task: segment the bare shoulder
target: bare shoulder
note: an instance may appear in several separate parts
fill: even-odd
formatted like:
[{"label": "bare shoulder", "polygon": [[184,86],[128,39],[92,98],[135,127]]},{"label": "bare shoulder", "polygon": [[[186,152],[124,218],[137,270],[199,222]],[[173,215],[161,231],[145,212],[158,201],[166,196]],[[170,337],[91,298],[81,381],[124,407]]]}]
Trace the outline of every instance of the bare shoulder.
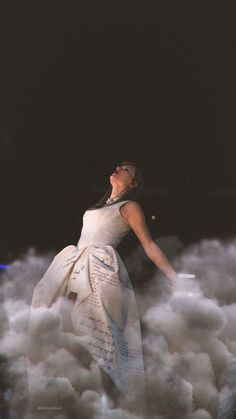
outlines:
[{"label": "bare shoulder", "polygon": [[122,205],[122,208],[121,206],[122,211],[127,212],[143,212],[142,208],[141,208],[140,204],[135,201],[128,201]]},{"label": "bare shoulder", "polygon": [[129,221],[131,217],[134,218],[140,217],[144,217],[144,214],[140,204],[134,201],[129,201],[122,205],[122,206],[120,210],[122,217],[127,221]]}]

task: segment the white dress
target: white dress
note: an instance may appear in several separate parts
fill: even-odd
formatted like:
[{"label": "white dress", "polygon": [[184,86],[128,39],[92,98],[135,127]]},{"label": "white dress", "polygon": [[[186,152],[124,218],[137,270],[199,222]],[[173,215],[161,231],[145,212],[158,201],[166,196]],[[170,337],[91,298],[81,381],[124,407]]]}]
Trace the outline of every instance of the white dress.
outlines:
[{"label": "white dress", "polygon": [[145,383],[140,325],[135,296],[127,271],[119,255],[115,249],[130,229],[120,214],[120,208],[127,201],[123,201],[97,209],[87,210],[83,217],[83,226],[77,246],[69,245],[56,255],[48,269],[35,288],[32,303],[32,309],[45,306],[50,307],[61,296],[65,296],[72,292],[77,293],[77,298],[70,316],[75,334],[83,337],[83,344],[91,355],[106,372],[124,397],[129,397],[145,404]]}]

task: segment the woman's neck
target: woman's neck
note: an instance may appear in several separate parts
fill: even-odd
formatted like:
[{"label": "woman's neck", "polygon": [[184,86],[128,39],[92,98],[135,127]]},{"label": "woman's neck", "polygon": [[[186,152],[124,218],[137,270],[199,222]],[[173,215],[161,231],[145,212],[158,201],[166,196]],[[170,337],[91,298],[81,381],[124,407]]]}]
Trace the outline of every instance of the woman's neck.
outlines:
[{"label": "woman's neck", "polygon": [[128,187],[124,188],[123,186],[116,186],[116,185],[112,187],[112,189],[111,193],[110,198],[113,199],[117,197],[122,195],[122,193],[125,193],[127,191]]},{"label": "woman's neck", "polygon": [[126,193],[129,188],[127,187],[125,188],[113,187],[112,190],[110,197],[109,196],[105,204],[110,204],[114,203],[119,200],[120,200],[122,196]]},{"label": "woman's neck", "polygon": [[122,190],[123,189],[117,186],[113,186],[112,189],[111,193],[110,198],[115,198]]}]

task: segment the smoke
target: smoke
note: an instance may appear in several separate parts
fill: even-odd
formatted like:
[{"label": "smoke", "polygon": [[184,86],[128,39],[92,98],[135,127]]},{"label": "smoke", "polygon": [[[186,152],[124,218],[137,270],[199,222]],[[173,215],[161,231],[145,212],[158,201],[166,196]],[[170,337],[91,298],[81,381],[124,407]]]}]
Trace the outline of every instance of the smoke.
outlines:
[{"label": "smoke", "polygon": [[[225,241],[205,239],[182,249],[177,238],[172,238],[172,255],[169,260],[177,272],[195,273],[197,279],[179,279],[172,294],[168,294],[166,277],[157,269],[151,271],[150,266],[146,269],[147,261],[139,246],[125,261],[134,285],[141,320],[148,406],[147,419],[209,419],[233,417],[236,382],[236,327],[236,284],[235,275],[236,239]],[[128,407],[120,405],[114,406],[104,391],[98,366],[94,361],[89,358],[83,348],[81,337],[77,336],[64,324],[66,316],[58,311],[56,305],[50,309],[40,308],[35,310],[32,318],[34,335],[29,337],[29,315],[33,289],[45,272],[53,257],[53,253],[39,254],[32,248],[19,260],[14,261],[1,277],[1,305],[0,314],[1,324],[0,337],[1,359],[1,387],[4,391],[3,409],[10,410],[12,418],[52,418],[56,419],[79,418],[87,418],[142,419],[143,415]],[[139,278],[138,285],[134,283],[135,275]],[[173,251],[173,242],[178,249],[177,253]],[[51,406],[51,410],[44,410],[44,406]],[[34,406],[35,410],[30,410],[29,406]],[[165,242],[156,242],[161,246]]]}]

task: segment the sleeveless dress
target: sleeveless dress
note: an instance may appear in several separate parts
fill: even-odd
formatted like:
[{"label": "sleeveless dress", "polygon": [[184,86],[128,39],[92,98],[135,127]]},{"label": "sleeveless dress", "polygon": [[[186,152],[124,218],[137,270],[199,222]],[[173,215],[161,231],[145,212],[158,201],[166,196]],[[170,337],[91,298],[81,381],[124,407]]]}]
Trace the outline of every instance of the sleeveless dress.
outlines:
[{"label": "sleeveless dress", "polygon": [[84,213],[82,230],[77,246],[69,245],[56,255],[46,272],[35,288],[33,296],[31,310],[40,307],[51,307],[59,297],[68,296],[70,292],[78,294],[71,313],[71,320],[75,334],[81,337],[84,346],[99,365],[109,376],[124,398],[135,401],[146,407],[145,394],[145,382],[140,324],[134,291],[126,269],[119,255],[115,249],[130,229],[120,214],[120,208],[127,200],[100,208],[88,210]]}]

